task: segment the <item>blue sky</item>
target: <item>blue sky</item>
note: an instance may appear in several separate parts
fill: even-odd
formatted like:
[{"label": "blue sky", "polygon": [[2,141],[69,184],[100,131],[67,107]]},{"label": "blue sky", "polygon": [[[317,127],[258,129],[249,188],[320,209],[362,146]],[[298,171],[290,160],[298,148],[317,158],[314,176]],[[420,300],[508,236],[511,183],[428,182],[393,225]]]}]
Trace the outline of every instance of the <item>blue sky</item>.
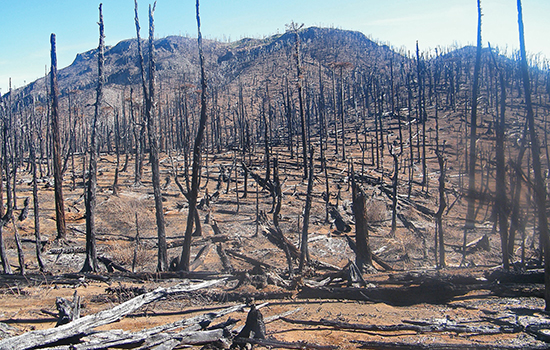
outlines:
[{"label": "blue sky", "polygon": [[[476,0],[280,0],[276,1],[250,0],[203,0],[201,4],[201,21],[203,37],[222,40],[237,40],[243,37],[261,37],[285,31],[285,24],[293,21],[310,26],[327,26],[360,31],[370,37],[398,48],[403,47],[413,51],[417,39],[422,50],[475,43],[476,17]],[[56,32],[59,68],[70,65],[77,53],[97,47],[98,39],[98,1],[82,0],[0,0],[0,28],[3,33],[0,37],[0,92],[7,93],[10,76],[14,87],[19,87],[42,76],[49,65],[49,35]],[[518,48],[516,0],[482,0],[483,18],[483,44],[508,48],[508,53]],[[158,0],[155,16],[156,36],[185,35],[196,37],[195,0]],[[527,50],[532,53],[541,53],[546,57],[550,57],[550,0],[523,0]],[[105,25],[106,43],[111,46],[124,39],[135,37],[133,18],[133,0],[103,0],[103,8]],[[142,23],[142,37],[146,36],[148,2],[139,0],[140,19]]]}]

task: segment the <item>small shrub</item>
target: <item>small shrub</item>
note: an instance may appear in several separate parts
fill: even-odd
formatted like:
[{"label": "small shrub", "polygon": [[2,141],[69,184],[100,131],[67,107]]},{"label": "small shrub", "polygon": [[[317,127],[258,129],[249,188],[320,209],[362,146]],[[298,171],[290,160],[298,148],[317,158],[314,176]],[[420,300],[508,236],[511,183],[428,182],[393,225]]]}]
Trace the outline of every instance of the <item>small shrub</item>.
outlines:
[{"label": "small shrub", "polygon": [[[135,244],[134,242],[121,242],[113,246],[109,246],[106,252],[111,258],[115,262],[129,269],[131,269],[132,264],[134,256]],[[148,263],[148,262],[155,253],[149,250],[142,246],[139,246],[137,250],[136,261],[136,266],[143,266]]]},{"label": "small shrub", "polygon": [[371,224],[379,224],[386,220],[388,214],[388,210],[384,201],[374,198],[367,200],[366,206],[367,210],[366,211],[367,218],[367,222]]}]

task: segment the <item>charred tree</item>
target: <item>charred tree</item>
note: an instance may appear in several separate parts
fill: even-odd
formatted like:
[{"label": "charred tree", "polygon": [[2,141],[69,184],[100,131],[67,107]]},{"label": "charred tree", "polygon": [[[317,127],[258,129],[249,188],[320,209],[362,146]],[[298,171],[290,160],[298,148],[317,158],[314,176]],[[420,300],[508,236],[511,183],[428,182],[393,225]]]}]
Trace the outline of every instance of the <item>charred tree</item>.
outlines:
[{"label": "charred tree", "polygon": [[207,121],[207,97],[206,92],[207,86],[202,41],[200,25],[199,0],[196,0],[196,15],[198,35],[197,41],[198,45],[200,69],[201,75],[201,103],[200,118],[197,133],[195,139],[193,150],[193,155],[191,181],[191,187],[187,197],[189,204],[189,209],[183,247],[179,264],[177,270],[188,271],[190,266],[190,252],[193,224],[194,219],[197,214],[197,201],[199,185],[199,178],[201,154],[201,146]]},{"label": "charred tree", "polygon": [[51,120],[53,151],[54,183],[55,206],[57,233],[56,240],[64,240],[66,237],[66,228],[63,189],[63,179],[61,159],[60,121],[59,118],[59,91],[57,73],[56,35],[52,33],[50,38],[51,46],[51,72],[50,76],[51,84]]},{"label": "charred tree", "polygon": [[446,267],[445,256],[444,233],[442,216],[443,218],[443,213],[447,205],[446,201],[445,192],[445,179],[446,171],[445,160],[441,151],[436,149],[436,154],[438,161],[440,173],[439,180],[439,206],[438,210],[435,214],[436,222],[436,235],[435,239],[436,253],[436,265],[440,268]]},{"label": "charred tree", "polygon": [[301,129],[302,152],[303,162],[303,170],[304,172],[303,179],[307,179],[308,177],[307,145],[308,141],[306,135],[306,122],[304,114],[304,107],[302,86],[303,84],[303,76],[300,57],[300,38],[298,32],[303,25],[297,27],[295,23],[290,24],[290,29],[294,32],[295,40],[295,54],[297,70],[297,83],[299,106]]},{"label": "charred tree", "polygon": [[403,152],[396,150],[396,141],[394,144],[390,146],[390,153],[393,159],[394,167],[394,172],[392,178],[392,214],[391,229],[390,236],[393,237],[395,236],[397,217],[397,199],[398,201],[397,194],[398,183],[399,167],[399,158]]},{"label": "charred tree", "polygon": [[96,195],[97,179],[97,137],[98,121],[100,114],[103,95],[104,76],[103,72],[104,66],[104,28],[102,10],[102,3],[99,6],[99,34],[98,57],[98,82],[96,90],[96,100],[94,108],[94,118],[92,124],[91,136],[89,154],[90,154],[89,165],[89,172],[86,193],[86,256],[84,264],[81,270],[83,272],[91,271],[96,272],[99,268],[98,264],[96,247],[95,230]]},{"label": "charred tree", "polygon": [[352,174],[352,187],[353,207],[353,211],[355,218],[356,242],[356,266],[362,271],[365,266],[372,266],[372,255],[369,243],[368,224],[367,218],[366,195],[359,185],[356,183],[354,174]]},{"label": "charred tree", "polygon": [[306,199],[304,211],[304,215],[301,240],[301,244],[300,246],[301,250],[299,266],[299,272],[301,275],[306,264],[310,260],[309,256],[308,247],[308,238],[309,220],[312,198],[313,183],[314,177],[313,158],[314,150],[311,146],[309,157],[309,167],[308,182]]},{"label": "charred tree", "polygon": [[475,178],[477,155],[476,147],[477,135],[477,111],[479,84],[479,78],[481,66],[482,38],[481,40],[481,19],[482,15],[481,10],[480,0],[478,0],[477,3],[478,12],[477,33],[477,41],[476,58],[474,71],[472,92],[471,101],[470,134],[469,160],[468,165],[469,176],[468,191],[468,205],[467,212],[464,235],[464,246],[466,243],[467,235],[467,229],[473,229],[475,225],[475,212],[476,182],[476,176]]},{"label": "charred tree", "polygon": [[145,111],[150,152],[150,159],[152,170],[152,178],[156,217],[158,243],[157,264],[157,271],[164,271],[168,270],[168,264],[164,215],[160,185],[159,155],[158,146],[158,140],[156,136],[156,125],[154,113],[155,83],[154,47],[153,43],[154,37],[154,12],[156,5],[156,1],[153,6],[149,6],[149,39],[148,43],[149,55],[148,78],[149,87],[146,86],[145,72],[141,47],[141,41],[139,32],[140,28],[137,7],[137,0],[135,0],[135,23],[137,35],[139,63],[140,67],[143,94],[145,101]]},{"label": "charred tree", "polygon": [[519,34],[521,61],[521,69],[527,112],[527,119],[531,144],[532,161],[535,179],[534,187],[535,191],[535,196],[538,218],[538,226],[540,234],[544,256],[545,284],[545,299],[546,303],[545,310],[550,312],[550,242],[546,209],[546,190],[544,180],[542,176],[542,169],[540,157],[540,146],[538,137],[535,128],[535,124],[533,106],[531,96],[531,89],[526,51],[525,45],[523,17],[521,0],[517,0]]},{"label": "charred tree", "polygon": [[[42,248],[41,239],[40,229],[39,210],[39,204],[37,176],[36,146],[35,143],[36,129],[34,126],[34,122],[30,122],[32,123],[31,130],[32,134],[29,140],[29,154],[31,163],[32,171],[32,186],[33,200],[34,222],[35,244],[35,248],[37,260],[39,267],[41,272],[45,271],[45,265],[42,259],[41,248]],[[0,241],[0,246],[2,243]],[[0,169],[1,172],[1,166]]]},{"label": "charred tree", "polygon": [[508,237],[508,218],[506,189],[505,172],[505,148],[504,144],[506,124],[505,114],[506,106],[506,85],[504,73],[498,66],[494,55],[492,55],[493,60],[498,76],[500,88],[500,105],[498,109],[498,115],[495,124],[495,132],[496,136],[495,141],[496,177],[496,186],[495,203],[494,212],[497,214],[495,220],[498,220],[499,232],[501,240],[502,258],[503,266],[505,270],[509,270],[510,255],[514,247],[514,240],[515,236]]},{"label": "charred tree", "polygon": [[474,72],[471,102],[470,135],[469,160],[468,165],[469,176],[467,200],[468,205],[467,208],[466,220],[464,228],[463,245],[463,263],[466,256],[467,232],[472,229],[476,226],[475,225],[476,181],[476,167],[477,153],[476,149],[477,133],[477,111],[480,69],[481,69],[481,54],[482,50],[481,27],[481,19],[482,15],[481,10],[480,0],[477,0],[477,7],[478,16],[477,29],[477,41],[476,58]]}]

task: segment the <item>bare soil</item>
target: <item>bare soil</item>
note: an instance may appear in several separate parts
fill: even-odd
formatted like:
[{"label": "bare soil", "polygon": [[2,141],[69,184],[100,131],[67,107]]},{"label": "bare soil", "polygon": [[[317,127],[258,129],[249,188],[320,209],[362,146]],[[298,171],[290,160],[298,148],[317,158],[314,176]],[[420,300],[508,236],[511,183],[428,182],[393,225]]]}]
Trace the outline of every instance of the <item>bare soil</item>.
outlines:
[{"label": "bare soil", "polygon": [[[98,252],[131,271],[136,242],[134,238],[138,229],[142,242],[138,248],[136,272],[149,272],[148,278],[138,281],[102,270],[100,275],[111,277],[104,283],[82,275],[76,279],[65,274],[80,272],[84,259],[84,253],[59,253],[60,249],[85,247],[85,216],[80,156],[75,157],[76,167],[73,173],[70,167],[65,175],[65,195],[69,238],[61,245],[54,243],[55,231],[52,179],[44,175],[40,184],[40,217],[42,238],[48,241],[43,250],[48,271],[42,283],[34,254],[34,233],[32,208],[27,219],[16,224],[23,241],[27,271],[33,278],[26,281],[10,282],[8,276],[1,276],[0,321],[13,327],[5,331],[4,337],[32,330],[54,327],[56,319],[41,310],[55,312],[55,297],[72,298],[74,292],[83,297],[82,315],[94,313],[117,304],[125,299],[106,291],[108,287],[142,287],[149,291],[159,286],[170,286],[182,281],[178,279],[161,279],[156,274],[156,230],[150,168],[145,167],[141,186],[134,184],[132,157],[127,172],[120,173],[118,194],[113,196],[112,189],[116,156],[103,154],[99,163],[97,220]],[[361,324],[392,325],[410,322],[486,326],[494,326],[508,322],[514,324],[550,323],[550,317],[544,313],[544,300],[533,297],[497,297],[488,290],[476,290],[442,305],[428,304],[401,306],[365,301],[304,299],[297,294],[303,286],[328,274],[310,267],[303,278],[294,281],[294,288],[287,289],[267,281],[256,281],[251,263],[229,256],[235,270],[251,275],[252,282],[241,284],[234,278],[203,293],[180,296],[151,304],[117,323],[105,326],[110,329],[141,330],[237,303],[215,301],[211,296],[217,293],[242,293],[243,297],[261,292],[291,291],[291,296],[281,299],[256,300],[256,304],[269,303],[260,309],[265,318],[291,311],[289,318],[299,320],[330,320]],[[500,242],[489,221],[490,208],[480,206],[478,218],[485,216],[470,235],[472,240],[488,234],[491,250],[472,253],[461,267],[462,255],[448,246],[446,253],[447,268],[436,272],[434,258],[434,221],[412,207],[400,204],[399,211],[418,228],[420,234],[409,231],[399,221],[395,236],[390,236],[390,202],[380,190],[364,186],[369,193],[370,243],[374,252],[394,268],[395,272],[385,272],[377,265],[379,272],[364,274],[365,281],[375,286],[388,284],[393,275],[411,273],[458,274],[480,278],[500,265]],[[247,198],[244,198],[244,174],[238,166],[238,186],[235,186],[235,171],[231,183],[221,182],[220,197],[200,212],[204,236],[195,238],[191,257],[201,256],[192,265],[192,271],[224,275],[223,266],[212,241],[214,233],[211,225],[205,223],[206,216],[216,221],[224,238],[222,244],[224,249],[231,249],[276,267],[277,273],[286,278],[288,271],[283,251],[269,241],[256,226],[256,195],[259,210],[265,212],[270,222],[271,197],[261,189],[258,193],[254,179],[248,178]],[[360,347],[355,341],[372,341],[414,344],[441,344],[534,347],[544,344],[526,332],[491,335],[461,334],[446,332],[417,333],[409,331],[394,332],[352,331],[323,326],[303,326],[277,320],[266,325],[269,336],[282,341],[302,341],[322,345],[336,345],[345,350]],[[342,268],[355,257],[343,233],[337,231],[333,224],[325,221],[324,177],[317,163],[309,232],[309,245],[311,258]],[[307,186],[295,159],[291,159],[285,149],[277,149],[284,195],[280,221],[283,233],[298,247]],[[182,156],[163,155],[161,170],[166,177],[163,192],[168,244],[182,241],[187,217],[187,204],[173,180],[173,163],[182,164]],[[345,219],[353,224],[347,167],[332,150],[328,155],[331,202],[337,204]],[[222,155],[209,156],[208,165],[203,168],[201,193],[214,193],[223,168],[229,171],[236,157],[238,165],[242,154],[229,152]],[[446,244],[461,245],[465,201],[459,197],[445,216]],[[415,202],[436,211],[437,205],[437,182],[436,159],[430,158],[428,191],[413,186],[412,197]],[[21,170],[18,181],[17,204],[21,210],[24,197],[31,197],[29,175]],[[17,257],[12,228],[9,224],[4,230],[9,260],[17,274]],[[355,171],[388,180],[392,174],[356,164]],[[458,169],[450,168],[448,188],[458,189]],[[260,150],[252,158],[253,170],[264,175]],[[363,156],[353,141],[348,148],[356,163]],[[180,256],[181,246],[168,249],[170,258]],[[247,313],[229,315],[240,320],[237,326],[242,326]],[[526,250],[526,258],[537,258],[535,249]],[[51,274],[73,282],[52,281]],[[398,191],[406,194],[407,187],[403,182]],[[532,236],[528,234],[526,247],[531,247]],[[391,168],[390,158],[386,155],[386,167]],[[450,204],[457,199],[449,195]],[[420,181],[417,171],[415,180]]]}]

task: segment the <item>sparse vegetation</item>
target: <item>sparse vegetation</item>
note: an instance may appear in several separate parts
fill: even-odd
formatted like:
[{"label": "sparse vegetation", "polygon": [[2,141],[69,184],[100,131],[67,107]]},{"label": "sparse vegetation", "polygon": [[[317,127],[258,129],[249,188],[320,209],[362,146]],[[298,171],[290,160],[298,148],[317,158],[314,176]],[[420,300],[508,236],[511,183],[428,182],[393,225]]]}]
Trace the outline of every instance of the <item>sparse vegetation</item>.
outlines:
[{"label": "sparse vegetation", "polygon": [[[104,49],[101,10],[99,49],[79,54],[71,66],[57,72],[54,34],[51,39],[52,68],[49,76],[0,97],[0,155],[0,255],[4,275],[0,276],[0,291],[7,293],[23,283],[55,283],[45,272],[67,279],[82,268],[80,278],[161,281],[172,278],[229,278],[221,288],[185,296],[198,306],[245,296],[291,295],[295,298],[335,298],[401,305],[454,303],[457,295],[510,295],[522,299],[518,307],[541,308],[540,302],[526,297],[546,297],[546,311],[550,306],[547,176],[550,161],[547,122],[550,111],[550,72],[545,65],[529,65],[523,41],[521,54],[511,58],[500,54],[497,48],[483,48],[481,40],[481,4],[478,0],[478,46],[423,52],[419,42],[413,58],[374,43],[359,32],[289,25],[286,33],[262,39],[246,39],[230,43],[202,39],[198,0],[195,5],[199,40],[180,37],[154,38],[154,5],[149,8],[149,40],[146,48],[140,38],[135,0],[135,23],[138,37]],[[539,346],[526,325],[510,322],[515,331],[497,333],[509,346]],[[505,278],[524,278],[546,270],[546,289],[540,279],[516,289],[505,286]],[[22,216],[20,202],[26,197],[32,199],[35,209]],[[22,282],[11,275],[14,270],[31,277]],[[483,346],[496,340],[484,334]],[[500,309],[494,319],[509,317]],[[465,346],[471,343],[465,339],[452,339]],[[515,344],[517,332],[527,337]],[[20,267],[8,264],[18,256]],[[168,299],[171,309],[180,299]],[[487,311],[477,303],[471,309]],[[477,323],[489,322],[470,315]],[[443,331],[446,342],[453,338]]]}]

